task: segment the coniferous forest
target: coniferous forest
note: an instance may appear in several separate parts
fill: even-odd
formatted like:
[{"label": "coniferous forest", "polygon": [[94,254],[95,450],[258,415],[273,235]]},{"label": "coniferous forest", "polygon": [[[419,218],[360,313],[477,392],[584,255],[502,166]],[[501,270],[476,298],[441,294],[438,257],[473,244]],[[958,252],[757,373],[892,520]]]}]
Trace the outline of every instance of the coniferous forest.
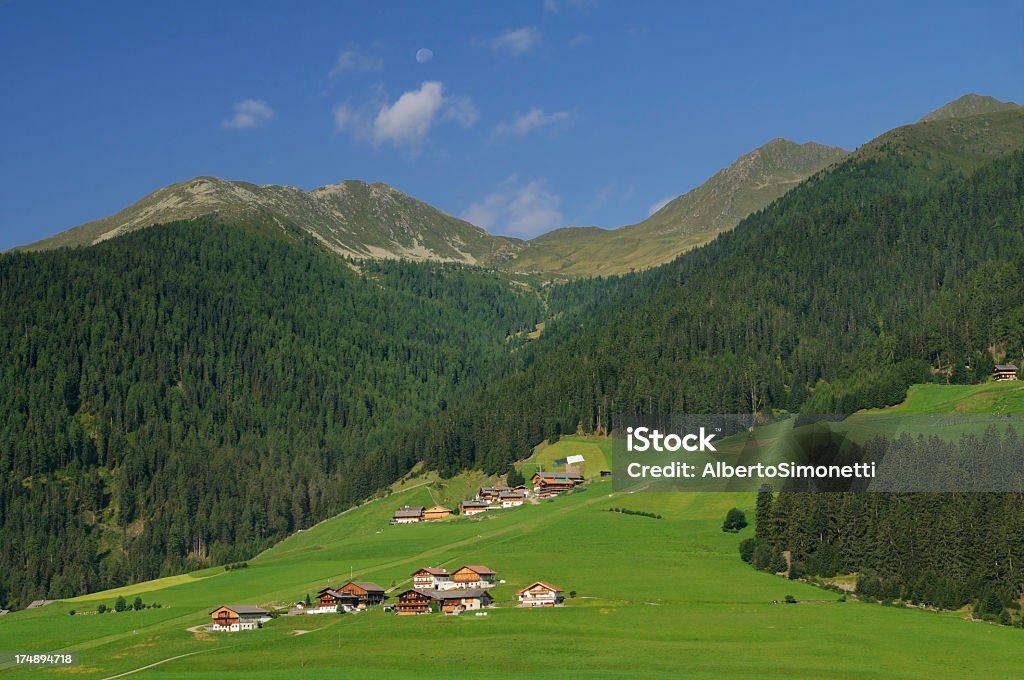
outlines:
[{"label": "coniferous forest", "polygon": [[[365,498],[421,461],[447,475],[473,468],[499,474],[545,439],[572,432],[609,432],[620,415],[768,411],[844,412],[899,402],[915,381],[968,382],[985,376],[996,357],[1024,357],[1024,155],[1018,152],[970,170],[949,165],[929,170],[894,146],[850,161],[814,177],[710,244],[650,272],[531,288],[499,272],[434,264],[345,262],[303,239],[208,219],[147,229],[90,248],[0,256],[0,352],[9,359],[0,369],[0,547],[0,603],[17,605],[39,596],[61,597],[251,556],[285,535]],[[978,503],[938,497],[950,522],[973,523]],[[544,319],[541,340],[525,345],[517,334]],[[895,565],[911,547],[896,545],[882,558]],[[870,564],[884,581],[891,573],[852,554],[842,564]],[[1000,554],[1014,536],[994,533],[992,550]],[[902,503],[897,497],[849,502]],[[857,515],[881,523],[882,513]]]},{"label": "coniferous forest", "polygon": [[89,249],[0,256],[0,467],[0,604],[18,605],[43,595],[61,597],[249,557],[293,531],[361,499],[407,470],[414,461],[398,456],[410,449],[395,444],[409,423],[444,408],[466,391],[512,371],[519,356],[506,348],[508,335],[532,327],[541,314],[537,297],[478,270],[434,264],[361,263],[357,272],[310,245],[205,221],[155,227]]}]

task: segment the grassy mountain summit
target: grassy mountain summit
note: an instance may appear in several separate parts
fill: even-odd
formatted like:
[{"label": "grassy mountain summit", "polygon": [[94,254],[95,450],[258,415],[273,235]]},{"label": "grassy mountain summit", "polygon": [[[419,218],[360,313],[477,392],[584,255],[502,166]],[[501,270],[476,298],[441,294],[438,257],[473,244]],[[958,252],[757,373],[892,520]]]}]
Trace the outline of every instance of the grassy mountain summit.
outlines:
[{"label": "grassy mountain summit", "polygon": [[260,185],[203,176],[162,188],[112,216],[84,224],[26,247],[30,251],[57,247],[92,245],[154,224],[189,219],[212,214],[238,222],[255,220],[268,225],[296,224],[334,252],[358,258],[453,261],[468,264],[484,264],[507,258],[523,246],[517,239],[490,235],[481,228],[451,216],[384,184],[351,180],[306,191],[290,186]]},{"label": "grassy mountain summit", "polygon": [[571,275],[617,274],[662,264],[732,228],[744,217],[766,206],[811,175],[846,157],[848,151],[811,142],[801,144],[778,138],[738,158],[734,163],[718,172],[702,185],[674,199],[641,223],[605,231],[593,227],[561,229],[535,238],[511,263],[517,268]]},{"label": "grassy mountain summit", "polygon": [[1004,102],[993,97],[969,93],[933,111],[922,118],[919,122],[928,122],[952,118],[959,118],[981,114],[1023,108],[1012,102]]}]

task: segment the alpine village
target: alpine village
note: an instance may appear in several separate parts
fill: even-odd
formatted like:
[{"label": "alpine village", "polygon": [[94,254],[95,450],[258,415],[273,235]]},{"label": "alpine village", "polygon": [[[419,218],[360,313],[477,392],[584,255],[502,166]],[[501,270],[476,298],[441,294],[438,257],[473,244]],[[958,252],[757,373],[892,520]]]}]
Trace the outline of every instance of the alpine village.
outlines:
[{"label": "alpine village", "polygon": [[[490,590],[506,581],[498,580],[496,571],[485,565],[467,564],[451,571],[443,567],[425,566],[412,573],[409,580],[389,589],[372,582],[350,580],[339,586],[325,585],[312,600],[308,595],[286,611],[285,615],[356,614],[381,604],[383,612],[406,616],[440,613],[451,617],[472,611],[477,616],[487,616],[486,609],[496,606],[496,601]],[[395,510],[390,526],[443,521],[457,516],[470,517],[490,511],[517,508],[528,502],[538,503],[571,491],[586,481],[575,465],[568,464],[563,472],[535,472],[530,479],[532,490],[525,485],[480,487],[474,498],[462,500],[457,511],[443,506],[403,506]],[[211,621],[206,630],[216,632],[234,632],[256,630],[279,614],[252,604],[219,605],[210,613]],[[527,608],[564,606],[564,589],[543,580],[537,580],[515,591],[514,606]],[[609,477],[610,471],[601,471],[601,477]],[[568,460],[583,462],[581,455]],[[385,604],[390,598],[394,603]]]}]

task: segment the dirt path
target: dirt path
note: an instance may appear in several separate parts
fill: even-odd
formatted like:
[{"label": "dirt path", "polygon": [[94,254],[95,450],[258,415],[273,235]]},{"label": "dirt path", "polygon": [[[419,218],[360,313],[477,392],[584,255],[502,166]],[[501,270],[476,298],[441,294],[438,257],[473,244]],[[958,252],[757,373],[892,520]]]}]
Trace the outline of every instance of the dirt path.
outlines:
[{"label": "dirt path", "polygon": [[179,655],[165,659],[131,670],[105,678],[104,680],[113,680],[161,665],[168,662],[187,657],[220,648],[214,648],[212,649],[200,650]]}]

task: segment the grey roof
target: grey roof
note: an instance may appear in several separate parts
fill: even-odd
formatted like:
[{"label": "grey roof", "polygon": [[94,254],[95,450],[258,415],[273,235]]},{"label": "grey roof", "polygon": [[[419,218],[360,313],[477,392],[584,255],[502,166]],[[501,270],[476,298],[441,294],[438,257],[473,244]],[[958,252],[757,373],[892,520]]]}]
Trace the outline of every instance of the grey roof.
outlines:
[{"label": "grey roof", "polygon": [[396,518],[415,517],[419,517],[424,513],[425,508],[421,506],[404,506],[395,511],[393,516]]},{"label": "grey roof", "polygon": [[350,581],[347,585],[354,585],[368,592],[377,592],[384,593],[384,588],[372,582],[362,582]]},{"label": "grey roof", "polygon": [[1000,364],[994,366],[995,370],[1000,371],[1017,371],[1018,369],[1016,365],[1010,364]]},{"label": "grey roof", "polygon": [[486,595],[489,599],[491,596],[487,589],[477,588],[471,589],[458,589],[444,590],[422,589],[409,589],[438,601],[479,597]]},{"label": "grey roof", "polygon": [[31,609],[40,607],[45,606],[54,602],[54,600],[41,599],[43,600],[37,600],[33,601],[28,605],[27,605],[26,609]]},{"label": "grey roof", "polygon": [[486,508],[490,505],[485,501],[465,500],[461,502],[463,507],[469,507]]},{"label": "grey roof", "polygon": [[4,609],[0,609],[0,616],[5,615],[10,613],[10,610]]},{"label": "grey roof", "polygon": [[507,492],[503,492],[499,495],[501,499],[525,499],[525,493],[521,492],[513,492],[509,491]]}]

